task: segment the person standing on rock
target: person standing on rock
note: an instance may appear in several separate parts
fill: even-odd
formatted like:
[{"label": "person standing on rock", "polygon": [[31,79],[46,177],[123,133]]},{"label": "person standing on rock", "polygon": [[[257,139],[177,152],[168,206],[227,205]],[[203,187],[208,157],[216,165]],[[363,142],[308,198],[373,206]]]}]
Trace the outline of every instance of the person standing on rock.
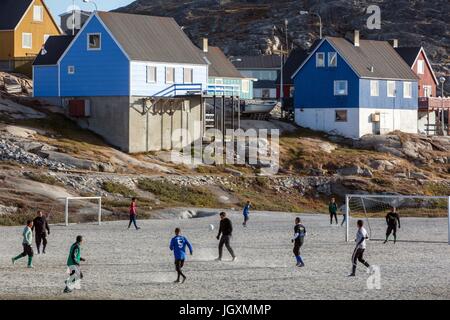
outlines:
[{"label": "person standing on rock", "polygon": [[296,266],[299,267],[304,267],[305,265],[303,260],[300,254],[300,249],[304,242],[304,238],[306,235],[306,230],[305,226],[301,223],[301,219],[298,217],[295,218],[294,236],[291,241],[294,243],[294,247],[293,252],[296,259]]},{"label": "person standing on rock", "polygon": [[47,221],[41,210],[38,211],[38,215],[33,221],[33,226],[32,230],[34,231],[37,250],[37,254],[40,254],[40,249],[41,243],[42,241],[43,247],[42,254],[47,253],[45,252],[47,244],[47,231],[49,236],[50,234],[50,229]]},{"label": "person standing on rock", "polygon": [[191,255],[193,254],[192,246],[186,237],[182,236],[180,228],[175,228],[175,237],[172,238],[170,242],[170,247],[169,245],[170,250],[174,252],[175,263],[175,267],[177,272],[177,280],[173,283],[180,283],[180,275],[183,279],[181,283],[185,283],[186,277],[181,270],[183,268],[186,257],[186,246],[188,247]]},{"label": "person standing on rock", "polygon": [[70,248],[69,255],[67,261],[68,270],[69,276],[65,282],[66,286],[63,293],[69,293],[76,289],[81,289],[81,280],[83,277],[80,267],[80,262],[86,260],[81,257],[81,245],[83,241],[83,237],[80,235],[76,237],[76,241]]},{"label": "person standing on rock", "polygon": [[136,222],[137,210],[136,198],[134,196],[130,205],[129,212],[129,219],[130,217],[128,228],[129,229],[132,223],[133,223],[136,230],[138,230],[141,228],[139,227],[138,227]]},{"label": "person standing on rock", "polygon": [[251,206],[250,201],[247,201],[245,207],[244,205],[243,213],[244,219],[243,226],[245,227],[247,226],[247,222],[249,219],[249,210]]},{"label": "person standing on rock", "polygon": [[33,221],[28,219],[27,224],[23,230],[23,243],[22,241],[23,248],[23,252],[17,256],[13,258],[12,259],[12,264],[14,265],[16,261],[26,256],[28,256],[28,265],[27,263],[28,268],[33,268],[33,266],[32,262],[34,253],[33,254],[32,243],[33,234],[32,230],[33,226]]},{"label": "person standing on rock", "polygon": [[394,239],[394,244],[396,243],[397,225],[397,221],[398,223],[398,227],[400,230],[400,219],[395,207],[392,207],[392,209],[385,217],[387,225],[386,236],[385,241],[382,243],[384,244],[388,242],[388,239],[391,233],[393,233]]},{"label": "person standing on rock", "polygon": [[226,217],[226,213],[221,211],[220,216],[220,220],[221,218],[218,234],[216,238],[217,238],[218,241],[220,238],[218,250],[219,248],[219,257],[215,260],[217,261],[221,261],[222,259],[223,247],[225,245],[232,257],[232,261],[236,261],[236,257],[230,243],[231,238],[233,229],[231,220]]},{"label": "person standing on rock", "polygon": [[337,211],[338,209],[337,204],[334,197],[332,197],[328,207],[330,216],[330,225],[332,225],[333,221],[333,216],[334,218],[337,226],[338,224],[337,215]]}]

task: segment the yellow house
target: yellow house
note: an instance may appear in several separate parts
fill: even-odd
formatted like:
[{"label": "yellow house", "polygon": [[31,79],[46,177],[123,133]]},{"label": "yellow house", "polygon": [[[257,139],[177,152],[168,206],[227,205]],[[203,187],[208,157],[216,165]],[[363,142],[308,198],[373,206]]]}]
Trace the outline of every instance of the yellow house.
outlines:
[{"label": "yellow house", "polygon": [[49,36],[62,34],[61,30],[48,9],[43,0],[0,0],[0,69],[21,71],[27,73],[31,72],[31,64],[34,59]]}]

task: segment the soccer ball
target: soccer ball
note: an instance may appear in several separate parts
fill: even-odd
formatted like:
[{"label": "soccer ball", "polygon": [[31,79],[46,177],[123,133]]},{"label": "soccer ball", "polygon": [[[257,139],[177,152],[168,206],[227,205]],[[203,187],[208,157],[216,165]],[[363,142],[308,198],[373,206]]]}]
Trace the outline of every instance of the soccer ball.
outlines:
[{"label": "soccer ball", "polygon": [[215,227],[214,227],[213,223],[212,225],[211,223],[209,227],[210,231],[213,231]]}]

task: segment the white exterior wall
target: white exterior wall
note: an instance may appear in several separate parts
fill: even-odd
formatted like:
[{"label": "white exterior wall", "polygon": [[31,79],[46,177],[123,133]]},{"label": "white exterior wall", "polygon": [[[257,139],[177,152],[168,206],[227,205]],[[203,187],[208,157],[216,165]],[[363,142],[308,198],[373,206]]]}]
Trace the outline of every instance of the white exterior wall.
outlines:
[{"label": "white exterior wall", "polygon": [[[297,125],[315,130],[328,132],[333,131],[337,134],[348,137],[359,137],[359,121],[358,108],[305,108],[301,109],[296,107],[295,112],[295,121]],[[335,110],[347,110],[347,122],[335,122]]]},{"label": "white exterior wall", "polygon": [[[382,135],[396,130],[408,133],[418,133],[418,114],[417,110],[385,109],[361,108],[304,108],[302,112],[300,108],[295,108],[295,122],[300,126],[319,131],[332,132],[346,137],[357,138],[367,134],[374,134],[379,131]],[[347,110],[347,122],[335,122],[335,110]],[[371,114],[380,112],[380,124],[371,122]]]},{"label": "white exterior wall", "polygon": [[[206,90],[208,82],[208,65],[197,65],[179,64],[161,63],[145,62],[131,61],[130,76],[131,81],[130,88],[131,96],[138,96],[149,97],[175,84],[183,84],[183,68],[193,68],[193,84],[202,84],[202,90]],[[147,83],[147,66],[153,66],[157,68],[156,83]],[[166,67],[175,67],[175,79],[174,83],[166,83]]]},{"label": "white exterior wall", "polygon": [[[420,133],[426,134],[427,124],[427,112],[419,112],[418,117],[419,117],[418,122],[418,129]],[[429,124],[431,125],[436,124],[436,114],[433,110],[432,112],[429,112]],[[431,131],[427,134],[433,135],[435,131]],[[430,129],[435,129],[432,127],[430,127]]]},{"label": "white exterior wall", "polygon": [[376,129],[376,124],[371,121],[371,114],[376,113],[380,113],[380,121],[379,126],[380,130],[380,134],[386,134],[395,130],[398,130],[407,133],[418,133],[418,110],[394,109],[384,109],[364,108],[360,108],[360,117],[359,122],[360,132],[360,136],[367,134],[374,134]]}]

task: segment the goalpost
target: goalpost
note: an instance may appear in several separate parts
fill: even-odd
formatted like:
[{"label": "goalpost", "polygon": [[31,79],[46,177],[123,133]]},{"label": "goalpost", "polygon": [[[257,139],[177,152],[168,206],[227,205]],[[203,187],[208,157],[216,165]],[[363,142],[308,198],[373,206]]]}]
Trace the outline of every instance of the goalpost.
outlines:
[{"label": "goalpost", "polygon": [[[386,225],[385,215],[394,208],[400,216],[400,225],[403,227],[397,231],[399,241],[424,242],[447,242],[450,246],[450,196],[426,196],[404,195],[358,194],[349,194],[345,196],[346,230],[345,241],[350,241],[349,233],[350,225],[350,220],[357,217],[365,222],[365,226],[372,240],[384,240],[387,223]],[[408,220],[404,220],[407,216]]]},{"label": "goalpost", "polygon": [[69,201],[72,200],[97,200],[98,206],[97,211],[98,219],[97,217],[98,225],[101,225],[102,211],[102,197],[98,196],[94,196],[96,197],[71,197],[57,198],[60,200],[64,200],[64,210],[65,222],[65,226],[69,226]]}]

